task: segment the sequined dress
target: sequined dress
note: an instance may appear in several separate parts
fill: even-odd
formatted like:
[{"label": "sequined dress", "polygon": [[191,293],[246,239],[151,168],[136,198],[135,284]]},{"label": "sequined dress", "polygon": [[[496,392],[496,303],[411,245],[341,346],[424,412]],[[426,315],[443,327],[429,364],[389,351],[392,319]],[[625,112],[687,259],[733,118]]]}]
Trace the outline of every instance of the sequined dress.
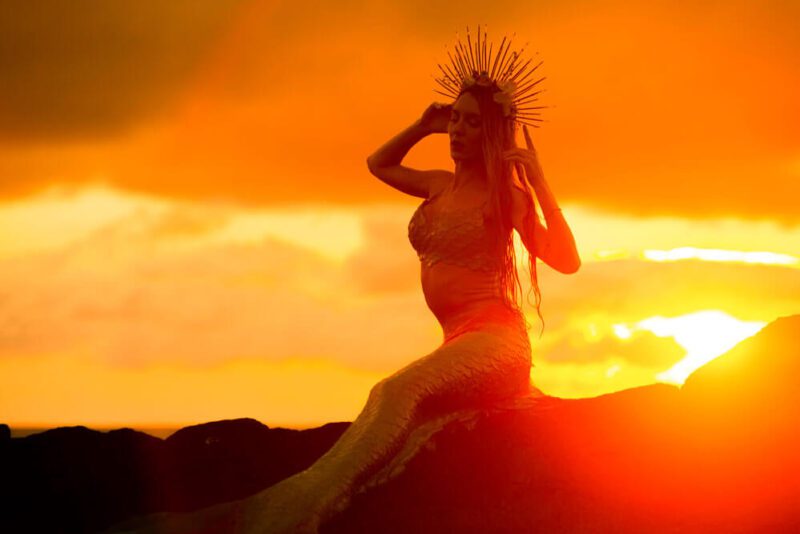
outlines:
[{"label": "sequined dress", "polygon": [[[399,474],[428,438],[467,409],[512,402],[516,399],[543,396],[530,382],[531,348],[522,313],[503,301],[499,285],[500,251],[493,246],[489,231],[492,221],[486,210],[487,201],[478,206],[457,206],[435,205],[445,196],[444,192],[422,201],[408,224],[408,238],[420,258],[422,287],[427,304],[443,328],[443,341],[435,350],[374,385],[362,411],[329,451],[308,468],[235,505],[235,512],[227,512],[232,518],[220,529],[231,532],[262,533],[315,532],[320,525],[347,507],[355,494],[387,481]],[[184,532],[178,527],[170,532]]]}]

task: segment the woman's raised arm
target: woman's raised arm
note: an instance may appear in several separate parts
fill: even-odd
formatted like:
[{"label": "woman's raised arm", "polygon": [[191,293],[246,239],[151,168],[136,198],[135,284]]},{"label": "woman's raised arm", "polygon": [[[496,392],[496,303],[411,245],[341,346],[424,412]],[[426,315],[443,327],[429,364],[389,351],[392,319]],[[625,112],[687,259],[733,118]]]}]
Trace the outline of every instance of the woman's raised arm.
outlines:
[{"label": "woman's raised arm", "polygon": [[[528,195],[513,186],[512,191],[517,199],[514,203],[517,221],[526,221],[525,214],[533,219],[532,224],[520,223],[517,229],[530,253],[535,254],[551,267],[565,274],[571,274],[579,269],[581,262],[572,232],[545,179],[534,147],[526,128],[523,128],[528,149],[514,148],[506,152],[506,157],[521,164],[522,170],[520,178],[527,189],[532,187],[541,206],[547,228],[542,227],[531,198],[519,199],[519,197]],[[521,209],[528,209],[533,212],[520,215]]]},{"label": "woman's raised arm", "polygon": [[413,146],[423,138],[433,133],[443,133],[447,131],[447,122],[450,116],[450,105],[434,103],[429,106],[418,120],[392,138],[367,158],[367,165],[372,174],[389,185],[405,193],[419,197],[426,198],[430,196],[431,181],[441,176],[444,171],[438,170],[417,170],[401,165],[402,160]]}]

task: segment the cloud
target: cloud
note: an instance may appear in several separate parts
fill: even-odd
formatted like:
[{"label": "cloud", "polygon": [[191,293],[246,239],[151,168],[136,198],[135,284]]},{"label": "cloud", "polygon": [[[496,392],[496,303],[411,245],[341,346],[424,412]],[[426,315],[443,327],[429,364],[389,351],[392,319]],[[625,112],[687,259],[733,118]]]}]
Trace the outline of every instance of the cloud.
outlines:
[{"label": "cloud", "polygon": [[[1,29],[0,129],[7,140],[0,148],[0,190],[6,199],[32,194],[54,183],[76,185],[99,180],[123,189],[177,199],[264,207],[322,202],[349,205],[392,201],[398,194],[368,174],[365,157],[412,122],[436,96],[431,78],[456,32],[486,21],[493,38],[514,31],[544,58],[548,124],[534,135],[548,181],[559,200],[640,216],[673,215],[700,219],[730,215],[796,223],[798,130],[792,118],[800,114],[792,89],[800,83],[794,63],[800,44],[790,23],[798,14],[793,3],[715,5],[551,3],[504,2],[500,10],[473,1],[456,10],[441,2],[373,4],[359,2],[298,4],[262,1],[239,5],[215,3],[84,3],[82,8],[13,2]],[[422,140],[406,158],[407,165],[420,168],[452,168],[443,135]]]},{"label": "cloud", "polygon": [[[137,212],[105,225],[83,239],[57,250],[0,261],[0,275],[5,285],[0,321],[4,326],[0,342],[0,353],[11,356],[43,354],[84,350],[86,355],[120,367],[143,367],[158,362],[177,362],[189,366],[206,366],[242,358],[276,361],[297,358],[324,359],[371,371],[392,371],[432,351],[440,341],[441,334],[433,316],[427,311],[419,287],[386,295],[369,293],[355,282],[351,269],[312,250],[268,237],[255,244],[219,244],[186,248],[176,247],[174,221],[193,220],[188,229],[191,235],[215,228],[215,221],[198,223],[199,214],[186,215],[179,210],[160,213]],[[404,280],[413,278],[414,271],[397,275]],[[180,236],[185,236],[186,227],[179,224]],[[385,339],[403,340],[386,345]]]},{"label": "cloud", "polygon": [[94,137],[122,132],[143,119],[162,112],[172,106],[238,8],[237,4],[205,0],[161,2],[154,0],[131,0],[108,2],[101,0],[77,0],[72,2],[12,0],[4,3],[0,9],[0,70],[3,74],[0,84],[0,140],[12,143]]},{"label": "cloud", "polygon": [[[0,270],[4,284],[2,348],[5,354],[34,354],[90,344],[90,351],[120,365],[141,365],[164,360],[202,366],[236,357],[279,359],[298,357],[325,358],[371,369],[395,369],[425,354],[441,341],[439,327],[423,300],[417,258],[407,239],[407,224],[414,206],[387,205],[344,212],[320,210],[314,218],[304,213],[256,211],[243,214],[234,209],[202,204],[171,203],[105,190],[74,197],[45,197],[26,214],[23,203],[0,213],[0,221],[34,232],[15,234],[21,239],[40,243],[39,248],[7,248]],[[622,248],[633,252],[645,242],[653,248],[671,248],[677,243],[701,246],[712,238],[735,249],[752,243],[766,250],[790,252],[798,234],[772,226],[724,220],[709,224],[676,220],[623,220],[573,207],[567,210],[585,262],[576,275],[562,275],[541,262],[537,265],[546,332],[539,339],[540,322],[532,306],[526,303],[535,355],[543,361],[590,361],[613,353],[639,364],[661,366],[675,355],[670,341],[659,341],[640,331],[628,342],[613,337],[612,323],[633,323],[653,315],[680,315],[704,309],[722,309],[742,320],[765,320],[797,310],[800,280],[797,268],[698,261],[658,262],[637,260],[593,261],[592,248]],[[64,232],[63,241],[42,241],[40,234]],[[582,344],[589,326],[598,329],[599,337]],[[523,270],[520,277],[527,297],[530,283]],[[331,254],[338,242],[344,254]],[[83,212],[92,213],[86,221],[80,221]],[[387,346],[385,339],[403,339]],[[50,222],[46,210],[55,212]]]},{"label": "cloud", "polygon": [[742,320],[763,320],[763,314],[777,316],[797,309],[800,292],[800,274],[796,268],[779,266],[708,262],[691,260],[663,263],[631,259],[614,261],[584,263],[577,274],[566,276],[546,267],[540,267],[540,286],[543,296],[542,311],[556,329],[569,323],[571,317],[606,315],[625,321],[637,320],[650,309],[662,315],[679,315],[702,309],[726,309]]},{"label": "cloud", "polygon": [[160,236],[179,236],[183,237],[206,234],[227,224],[231,218],[229,214],[217,213],[210,210],[205,210],[194,208],[172,209],[159,218],[148,228],[148,232]]},{"label": "cloud", "polygon": [[362,224],[364,231],[364,244],[359,250],[348,258],[345,268],[348,275],[355,287],[368,294],[375,295],[420,291],[419,271],[420,267],[418,258],[408,240],[406,227],[414,209],[410,209],[387,206],[362,211]]},{"label": "cloud", "polygon": [[578,364],[602,362],[612,360],[641,367],[648,367],[657,371],[665,370],[684,357],[686,351],[670,338],[663,338],[646,331],[635,331],[629,339],[621,339],[613,335],[611,331],[604,331],[598,339],[588,339],[585,331],[574,329],[565,329],[559,332],[558,341],[548,346],[546,352],[541,353],[541,361],[549,363],[573,363]]},{"label": "cloud", "polygon": [[[329,359],[351,368],[389,373],[425,355],[441,342],[441,328],[426,306],[419,284],[419,267],[403,231],[409,214],[401,207],[365,213],[363,247],[341,263],[297,242],[267,238],[246,243],[204,242],[203,231],[213,235],[226,220],[212,210],[206,219],[201,209],[176,207],[160,211],[135,210],[60,248],[0,260],[0,277],[4,282],[0,321],[0,354],[11,356],[79,352],[121,367],[145,367],[161,361],[190,366],[208,366],[239,358],[279,361],[296,358]],[[611,354],[642,367],[664,367],[680,358],[672,343],[638,331],[629,342],[612,338],[612,323],[632,323],[653,315],[679,315],[703,309],[723,309],[741,320],[762,320],[797,311],[800,280],[797,268],[689,261],[666,263],[622,260],[585,263],[577,274],[565,276],[539,263],[539,277],[546,331],[540,340],[536,312],[527,305],[535,360],[565,363],[605,361]],[[595,324],[601,335],[591,342],[585,340],[588,324]],[[183,246],[181,238],[196,244]]]},{"label": "cloud", "polygon": [[[0,370],[8,385],[6,397],[18,419],[57,421],[128,420],[177,421],[232,417],[254,405],[263,421],[347,420],[357,413],[374,382],[433,351],[442,340],[440,327],[426,306],[420,286],[419,265],[405,233],[414,206],[389,205],[345,211],[318,207],[318,211],[260,210],[248,212],[212,205],[170,202],[146,197],[132,197],[113,190],[41,199],[26,212],[26,203],[0,209],[0,228],[15,229],[17,240],[63,231],[62,240],[40,241],[36,247],[6,248],[0,266]],[[608,217],[589,210],[566,207],[585,257],[579,272],[565,276],[540,263],[538,271],[546,329],[540,340],[537,313],[526,305],[533,351],[533,381],[547,393],[568,397],[594,395],[654,382],[655,375],[683,357],[683,349],[672,340],[635,328],[637,322],[656,315],[675,316],[716,308],[738,319],[763,321],[797,312],[800,302],[800,272],[798,268],[698,261],[658,262],[635,260],[595,261],[592,248],[668,248],[677,242],[703,245],[707,239],[745,250],[750,242],[767,250],[791,252],[798,233],[771,225],[732,221],[641,220]],[[633,336],[624,341],[613,335],[617,323],[628,327]],[[196,391],[213,392],[220,400],[211,404],[198,400]],[[47,390],[58,400],[31,404]]]}]

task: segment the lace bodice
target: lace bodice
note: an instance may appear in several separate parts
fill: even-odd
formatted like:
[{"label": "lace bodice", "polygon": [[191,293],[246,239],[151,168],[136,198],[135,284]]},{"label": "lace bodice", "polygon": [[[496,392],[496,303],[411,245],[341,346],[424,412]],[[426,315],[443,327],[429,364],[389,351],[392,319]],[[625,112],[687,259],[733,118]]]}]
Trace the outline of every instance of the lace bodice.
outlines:
[{"label": "lace bodice", "polygon": [[408,228],[408,237],[420,260],[425,266],[431,266],[440,261],[478,271],[494,272],[500,268],[501,255],[489,231],[489,226],[485,213],[486,200],[479,206],[450,209],[430,214],[426,211],[437,194],[421,203],[410,220]]}]

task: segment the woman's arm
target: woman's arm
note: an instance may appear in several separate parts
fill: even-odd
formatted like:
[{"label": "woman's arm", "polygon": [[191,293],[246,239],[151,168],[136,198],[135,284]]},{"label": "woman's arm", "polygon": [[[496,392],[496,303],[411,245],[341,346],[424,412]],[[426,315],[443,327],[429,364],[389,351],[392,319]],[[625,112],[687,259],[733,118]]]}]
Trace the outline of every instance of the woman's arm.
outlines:
[{"label": "woman's arm", "polygon": [[430,189],[432,180],[441,177],[444,171],[438,170],[422,171],[403,166],[401,162],[413,146],[429,134],[445,132],[450,113],[450,106],[442,104],[434,103],[426,109],[422,117],[393,137],[367,158],[367,164],[371,173],[392,187],[411,195],[425,198],[429,197]]},{"label": "woman's arm", "polygon": [[542,172],[535,149],[526,128],[523,129],[529,149],[515,148],[506,153],[508,159],[522,164],[517,166],[521,180],[526,189],[532,188],[541,207],[547,228],[541,225],[531,194],[516,187],[512,187],[513,208],[512,219],[529,253],[536,255],[553,268],[565,274],[572,274],[579,269],[581,262],[572,232]]}]

